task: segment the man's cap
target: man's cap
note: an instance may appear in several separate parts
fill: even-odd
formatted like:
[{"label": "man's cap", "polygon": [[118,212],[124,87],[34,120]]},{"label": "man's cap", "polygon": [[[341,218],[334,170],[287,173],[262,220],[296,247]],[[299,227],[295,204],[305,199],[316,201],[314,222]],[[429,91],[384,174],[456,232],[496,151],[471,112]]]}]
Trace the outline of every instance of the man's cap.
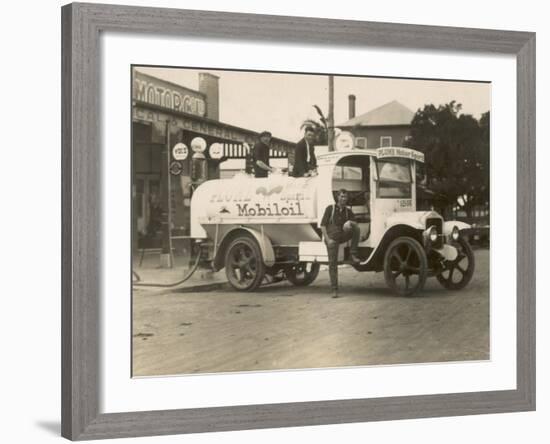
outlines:
[{"label": "man's cap", "polygon": [[259,137],[262,138],[262,137],[267,136],[271,137],[272,135],[272,133],[268,131],[264,131],[260,133]]}]

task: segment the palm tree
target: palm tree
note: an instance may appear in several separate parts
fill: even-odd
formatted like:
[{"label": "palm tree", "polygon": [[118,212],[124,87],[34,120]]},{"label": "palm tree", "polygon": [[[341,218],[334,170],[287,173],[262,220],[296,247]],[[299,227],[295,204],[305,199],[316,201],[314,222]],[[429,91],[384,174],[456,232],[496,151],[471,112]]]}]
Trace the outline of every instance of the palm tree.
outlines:
[{"label": "palm tree", "polygon": [[321,110],[317,105],[313,105],[319,115],[319,121],[312,119],[307,119],[302,123],[300,128],[303,130],[307,127],[311,127],[314,131],[316,138],[317,143],[321,145],[326,145],[328,142],[328,125],[327,120]]}]

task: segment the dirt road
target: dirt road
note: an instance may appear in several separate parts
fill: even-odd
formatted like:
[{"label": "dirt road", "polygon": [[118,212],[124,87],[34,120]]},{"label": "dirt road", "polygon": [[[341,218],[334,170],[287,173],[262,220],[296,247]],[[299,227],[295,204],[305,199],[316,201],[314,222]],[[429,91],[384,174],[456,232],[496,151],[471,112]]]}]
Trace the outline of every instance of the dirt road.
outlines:
[{"label": "dirt road", "polygon": [[328,273],[322,270],[319,277],[310,287],[294,287],[287,282],[261,288],[253,293],[238,293],[228,287],[214,292],[186,293],[167,292],[161,294],[140,290],[133,291],[133,376],[331,367],[489,359],[489,250],[477,250],[476,255],[476,271],[472,282],[462,291],[451,292],[443,289],[435,279],[429,279],[423,292],[415,297],[399,297],[387,289],[381,273],[358,273],[350,268],[340,268],[341,299],[331,299],[329,290]]}]

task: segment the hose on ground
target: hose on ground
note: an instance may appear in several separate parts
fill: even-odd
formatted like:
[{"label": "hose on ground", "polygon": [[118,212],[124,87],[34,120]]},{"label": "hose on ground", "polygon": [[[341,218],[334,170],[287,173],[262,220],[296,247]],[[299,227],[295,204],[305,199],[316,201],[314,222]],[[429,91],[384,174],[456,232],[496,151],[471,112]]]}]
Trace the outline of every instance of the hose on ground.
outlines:
[{"label": "hose on ground", "polygon": [[140,278],[138,274],[133,270],[133,275],[137,277],[137,281],[132,282],[132,286],[153,287],[166,288],[170,288],[175,287],[182,284],[190,278],[194,273],[197,269],[199,265],[201,256],[200,251],[195,261],[195,262],[187,274],[184,278],[176,282],[170,284],[150,283],[144,282],[140,282]]}]

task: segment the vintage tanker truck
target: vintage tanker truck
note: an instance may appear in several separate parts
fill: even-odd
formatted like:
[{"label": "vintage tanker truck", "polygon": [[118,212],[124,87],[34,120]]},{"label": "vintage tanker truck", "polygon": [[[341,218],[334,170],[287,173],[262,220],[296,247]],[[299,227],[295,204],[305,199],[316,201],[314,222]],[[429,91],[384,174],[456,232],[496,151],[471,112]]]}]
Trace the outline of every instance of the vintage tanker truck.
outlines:
[{"label": "vintage tanker truck", "polygon": [[237,290],[246,291],[254,290],[264,282],[285,279],[298,286],[308,285],[315,280],[323,263],[328,263],[327,249],[321,235],[320,224],[325,208],[335,202],[335,191],[344,188],[349,192],[348,205],[352,208],[361,230],[358,265],[348,260],[349,246],[341,244],[338,261],[351,264],[357,271],[383,272],[388,286],[401,295],[412,295],[422,289],[428,276],[434,276],[446,289],[459,290],[471,280],[475,266],[473,253],[464,233],[470,226],[459,221],[445,221],[436,211],[416,211],[416,170],[418,162],[424,162],[424,154],[408,148],[390,147],[375,149],[356,149],[332,152],[318,156],[318,174],[312,177],[293,178],[283,174],[273,174],[266,178],[255,178],[242,173],[232,178],[207,181],[195,190],[191,203],[191,236],[200,247],[203,261],[217,271],[225,267],[228,282]]}]

